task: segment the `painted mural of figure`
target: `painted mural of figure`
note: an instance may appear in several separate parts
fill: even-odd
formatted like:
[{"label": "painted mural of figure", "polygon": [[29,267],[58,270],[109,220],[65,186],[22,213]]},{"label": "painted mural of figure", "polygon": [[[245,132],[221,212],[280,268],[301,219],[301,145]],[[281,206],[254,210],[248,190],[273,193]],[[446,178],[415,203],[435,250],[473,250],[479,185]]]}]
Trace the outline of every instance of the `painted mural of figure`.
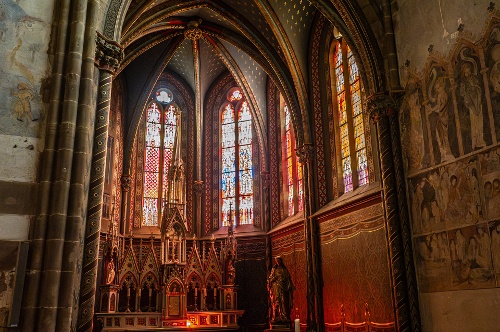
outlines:
[{"label": "painted mural of figure", "polygon": [[281,257],[277,256],[275,259],[275,263],[268,278],[268,289],[271,302],[271,307],[270,322],[277,325],[290,323],[290,314],[293,307],[293,292],[295,288],[293,284],[288,270],[284,264]]},{"label": "painted mural of figure", "polygon": [[17,120],[22,122],[25,117],[32,121],[37,121],[38,119],[33,117],[31,109],[31,100],[33,99],[33,95],[31,90],[29,86],[24,83],[17,84],[17,91],[12,91],[12,95],[16,97],[17,99],[14,104],[14,111],[16,115]]},{"label": "painted mural of figure", "polygon": [[500,44],[496,44],[493,48],[491,52],[491,56],[494,63],[491,67],[490,73],[489,77],[494,90],[498,93],[500,93]]},{"label": "painted mural of figure", "polygon": [[498,178],[493,180],[491,198],[488,203],[489,211],[488,218],[493,219],[491,218],[496,218],[500,217],[500,178],[499,180]]},{"label": "painted mural of figure", "polygon": [[412,168],[419,168],[422,161],[423,154],[425,150],[424,145],[424,140],[422,134],[422,128],[423,130],[420,108],[421,110],[420,95],[420,90],[416,89],[414,92],[409,95],[407,100],[410,114],[410,131],[411,135],[410,144],[410,159],[412,162]]},{"label": "painted mural of figure", "polygon": [[466,257],[466,239],[462,234],[461,230],[459,229],[458,229],[455,234],[456,255],[457,260],[464,261],[465,261]]},{"label": "painted mural of figure", "polygon": [[448,109],[449,97],[446,88],[446,79],[443,77],[439,77],[434,84],[434,89],[436,96],[432,101],[436,101],[433,107],[429,104],[428,113],[429,115],[433,113],[437,114],[437,121],[435,131],[438,147],[440,152],[441,162],[445,162],[454,159],[454,157],[451,151],[448,136],[449,129],[448,128]]},{"label": "painted mural of figure", "polygon": [[471,213],[476,217],[482,214],[480,197],[479,190],[479,182],[477,176],[477,169],[473,168],[470,175],[469,180],[470,186],[472,193],[472,200]]},{"label": "painted mural of figure", "polygon": [[496,273],[500,273],[500,224],[498,224],[495,229],[492,230],[491,237],[491,249],[493,264],[494,269]]},{"label": "painted mural of figure", "polygon": [[461,94],[465,105],[469,111],[471,130],[472,150],[478,149],[486,146],[484,139],[483,122],[483,118],[481,90],[481,86],[477,77],[473,71],[471,63],[464,63],[461,69],[460,96]]},{"label": "painted mural of figure", "polygon": [[478,227],[477,230],[478,235],[476,237],[478,248],[476,257],[476,261],[478,265],[482,268],[490,269],[490,241],[487,235],[482,228],[483,227]]},{"label": "painted mural of figure", "polygon": [[493,196],[493,187],[491,182],[489,181],[488,181],[484,184],[484,188],[485,208],[485,215],[488,217],[486,218],[490,218],[490,202]]},{"label": "painted mural of figure", "polygon": [[448,204],[446,210],[446,214],[449,219],[454,221],[458,223],[465,221],[467,214],[468,205],[464,204],[465,199],[464,194],[460,190],[461,181],[454,174],[450,178],[449,199]]},{"label": "painted mural of figure", "polygon": [[433,202],[437,203],[436,198],[436,193],[435,189],[432,185],[427,178],[423,177],[419,185],[422,194],[422,198],[420,206],[420,213],[422,220],[422,224],[428,224],[431,219],[435,217],[433,214]]}]

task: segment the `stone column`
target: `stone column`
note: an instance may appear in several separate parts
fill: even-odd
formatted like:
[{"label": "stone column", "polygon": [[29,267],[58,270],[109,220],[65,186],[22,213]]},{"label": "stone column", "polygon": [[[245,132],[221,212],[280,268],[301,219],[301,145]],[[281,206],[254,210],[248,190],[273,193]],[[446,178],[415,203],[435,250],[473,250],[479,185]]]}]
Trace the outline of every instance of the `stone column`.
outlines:
[{"label": "stone column", "polygon": [[193,224],[193,233],[197,236],[195,237],[199,238],[201,237],[202,229],[202,195],[204,188],[204,182],[201,180],[196,180],[194,183],[194,190],[196,198],[196,218],[194,223]]},{"label": "stone column", "polygon": [[117,67],[122,58],[122,50],[117,43],[106,40],[101,35],[97,35],[96,63],[100,69],[97,106],[95,121],[94,144],[93,148],[87,210],[87,218],[82,266],[77,331],[92,331],[96,289],[101,222],[103,200],[104,180],[106,165],[106,156],[111,98],[111,91],[113,72]]},{"label": "stone column", "polygon": [[399,129],[397,116],[397,104],[392,95],[380,93],[370,96],[367,101],[368,110],[371,118],[376,124],[384,202],[392,282],[393,299],[397,331],[421,331],[415,275],[411,245],[411,240],[406,199],[399,135]]},{"label": "stone column", "polygon": [[56,11],[53,29],[54,42],[49,50],[53,70],[50,85],[50,97],[47,115],[45,145],[42,157],[36,219],[31,236],[33,243],[30,253],[30,259],[27,275],[26,295],[23,302],[23,316],[21,328],[23,331],[44,330],[53,331],[66,329],[71,318],[71,308],[75,294],[65,291],[72,288],[74,272],[78,259],[78,247],[73,237],[67,241],[67,231],[68,215],[74,218],[70,226],[79,229],[76,220],[80,217],[70,205],[70,197],[76,198],[83,189],[84,178],[72,169],[78,161],[77,154],[85,150],[85,144],[81,142],[82,133],[86,130],[84,114],[88,95],[82,80],[89,74],[85,56],[89,46],[88,28],[95,23],[92,11],[96,4],[95,1],[76,3],[66,0],[56,1]]},{"label": "stone column", "polygon": [[306,268],[307,288],[307,331],[315,332],[324,330],[323,317],[323,310],[321,290],[321,274],[319,262],[319,250],[316,226],[311,216],[313,212],[314,201],[313,178],[313,173],[312,169],[315,150],[312,144],[305,144],[297,148],[296,152],[303,169],[304,205],[303,209],[304,213],[304,236],[307,264]]}]

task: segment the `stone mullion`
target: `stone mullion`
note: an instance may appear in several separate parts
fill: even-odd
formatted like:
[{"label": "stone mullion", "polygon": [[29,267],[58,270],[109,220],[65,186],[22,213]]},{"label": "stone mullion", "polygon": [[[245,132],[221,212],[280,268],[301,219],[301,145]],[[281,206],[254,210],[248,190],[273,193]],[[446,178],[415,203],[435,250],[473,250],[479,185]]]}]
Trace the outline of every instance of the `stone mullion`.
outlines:
[{"label": "stone mullion", "polygon": [[98,102],[96,115],[94,147],[93,148],[87,212],[87,223],[85,233],[85,238],[84,253],[82,265],[82,274],[79,304],[78,327],[78,331],[91,331],[94,309],[97,275],[99,244],[99,236],[100,232],[103,198],[107,143],[109,124],[109,116],[111,97],[112,74],[103,70],[100,74],[98,93]]},{"label": "stone mullion", "polygon": [[396,331],[411,331],[410,309],[407,282],[405,261],[404,242],[402,234],[401,219],[401,214],[399,208],[399,204],[397,182],[395,173],[396,169],[394,164],[393,143],[393,138],[391,135],[391,127],[388,114],[394,112],[394,105],[388,96],[382,94],[369,97],[367,102],[371,117],[376,123],[383,191],[387,234],[392,283],[393,303],[395,314]]},{"label": "stone mullion", "polygon": [[68,202],[72,181],[71,177],[74,158],[75,139],[81,76],[83,48],[87,9],[87,2],[77,4],[70,2],[70,19],[67,42],[68,46],[65,56],[66,60],[64,69],[65,83],[63,88],[64,92],[64,98],[60,115],[61,119],[58,125],[57,144],[55,162],[53,169],[54,178],[51,185],[53,190],[50,195],[49,210],[41,285],[39,295],[39,315],[36,329],[52,331],[56,329],[57,315],[59,308],[59,297],[61,282],[61,270],[64,258],[64,250],[68,208]]},{"label": "stone mullion", "polygon": [[391,131],[393,157],[399,208],[401,233],[406,277],[408,302],[410,312],[411,326],[412,331],[421,331],[417,284],[412,248],[412,244],[409,215],[406,197],[406,189],[401,146],[400,129],[398,113],[389,114],[389,119]]}]

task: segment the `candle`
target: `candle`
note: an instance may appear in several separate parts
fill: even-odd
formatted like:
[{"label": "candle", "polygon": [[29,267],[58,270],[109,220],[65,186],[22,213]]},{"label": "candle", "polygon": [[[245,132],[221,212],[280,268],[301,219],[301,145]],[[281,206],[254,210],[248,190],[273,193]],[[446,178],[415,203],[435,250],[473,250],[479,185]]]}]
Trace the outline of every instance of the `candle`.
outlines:
[{"label": "candle", "polygon": [[296,318],[298,319],[295,319],[294,324],[294,332],[300,332],[300,319]]}]

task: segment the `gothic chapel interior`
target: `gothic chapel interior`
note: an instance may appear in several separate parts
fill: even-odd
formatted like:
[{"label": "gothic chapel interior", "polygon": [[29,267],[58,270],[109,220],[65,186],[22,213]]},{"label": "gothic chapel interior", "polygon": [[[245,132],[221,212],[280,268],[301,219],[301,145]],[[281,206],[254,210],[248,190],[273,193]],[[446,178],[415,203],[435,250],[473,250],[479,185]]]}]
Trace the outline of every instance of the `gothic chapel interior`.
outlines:
[{"label": "gothic chapel interior", "polygon": [[[0,331],[274,331],[498,331],[500,323],[500,85],[500,4],[486,0],[25,0],[0,0],[0,287]],[[284,263],[293,282],[293,304],[288,309],[289,326],[272,324],[269,278],[275,260]]]}]

